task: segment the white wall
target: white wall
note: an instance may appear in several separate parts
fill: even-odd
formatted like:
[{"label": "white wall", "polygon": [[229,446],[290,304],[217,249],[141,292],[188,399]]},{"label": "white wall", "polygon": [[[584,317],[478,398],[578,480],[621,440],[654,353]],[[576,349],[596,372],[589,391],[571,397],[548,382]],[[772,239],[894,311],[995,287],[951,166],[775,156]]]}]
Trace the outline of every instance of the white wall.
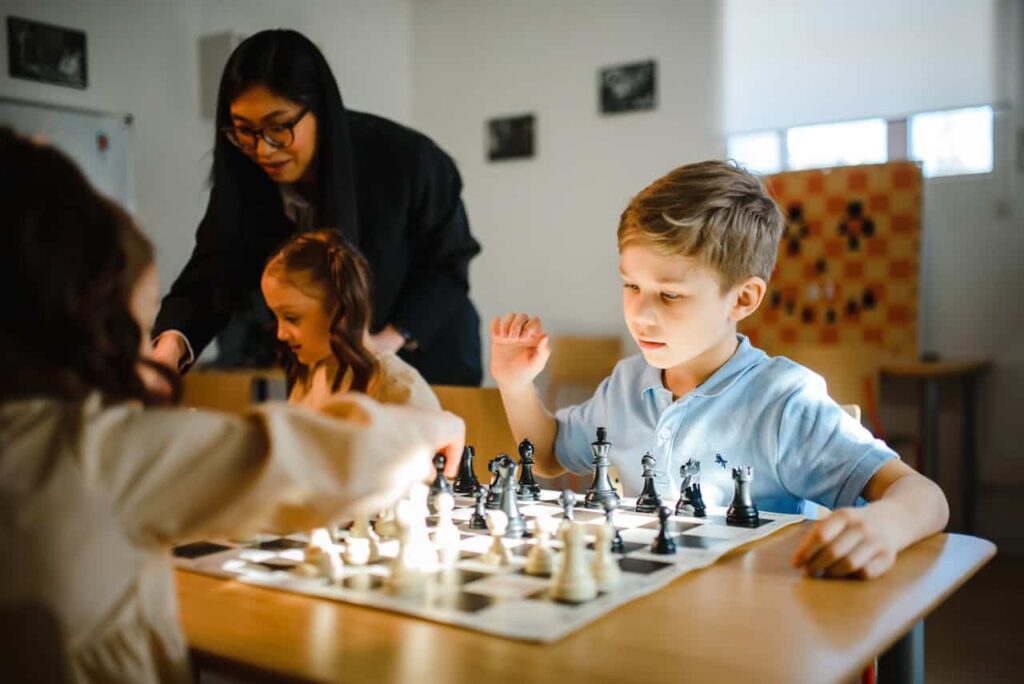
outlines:
[{"label": "white wall", "polygon": [[[619,216],[633,194],[667,171],[683,163],[721,155],[718,16],[713,0],[686,3],[664,0],[631,3],[591,0],[480,2],[473,0],[431,0],[413,3],[413,122],[455,157],[465,181],[465,198],[473,231],[484,248],[471,267],[472,296],[484,320],[513,310],[539,315],[557,333],[621,334],[623,330],[615,235]],[[658,109],[609,117],[598,114],[597,76],[600,67],[649,58],[658,60]],[[485,122],[488,118],[530,112],[537,116],[536,158],[489,163],[485,159]]]},{"label": "white wall", "polygon": [[898,117],[914,112],[990,103],[998,99],[996,44],[992,39],[998,20],[998,0],[725,0],[723,7],[725,127],[729,133],[877,116]]},{"label": "white wall", "polygon": [[[198,41],[201,36],[230,30],[248,34],[264,28],[293,27],[307,34],[322,48],[339,82],[347,104],[408,122],[411,112],[410,59],[411,0],[306,0],[286,3],[273,0],[7,0],[1,0],[0,16],[12,15],[78,29],[87,33],[89,85],[84,91],[10,78],[7,69],[0,70],[0,95],[34,101],[133,114],[135,119],[134,168],[137,218],[156,244],[164,289],[180,271],[192,249],[194,231],[207,202],[205,184],[212,158],[213,122],[200,116],[198,74]],[[0,51],[6,60],[6,29],[0,31]]]}]

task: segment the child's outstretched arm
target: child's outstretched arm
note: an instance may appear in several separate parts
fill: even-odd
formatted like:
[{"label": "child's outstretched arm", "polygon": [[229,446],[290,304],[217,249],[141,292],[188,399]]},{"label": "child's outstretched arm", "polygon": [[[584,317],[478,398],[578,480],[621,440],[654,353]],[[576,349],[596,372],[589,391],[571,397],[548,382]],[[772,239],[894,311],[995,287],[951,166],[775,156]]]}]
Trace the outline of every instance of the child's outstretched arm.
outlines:
[{"label": "child's outstretched arm", "polygon": [[535,446],[535,459],[534,472],[544,477],[552,477],[564,472],[554,455],[554,445],[557,429],[555,418],[544,406],[534,384],[535,379],[543,369],[550,355],[549,340],[539,318],[532,318],[524,314],[510,314],[493,319],[491,326],[491,372],[499,388],[509,423],[516,440],[529,439]]},{"label": "child's outstretched arm", "polygon": [[840,508],[816,523],[794,555],[793,567],[803,567],[807,574],[841,577],[875,578],[891,569],[898,553],[908,546],[945,528],[949,515],[948,503],[940,487],[899,460],[886,462],[869,481],[861,495],[871,503],[861,508]]}]

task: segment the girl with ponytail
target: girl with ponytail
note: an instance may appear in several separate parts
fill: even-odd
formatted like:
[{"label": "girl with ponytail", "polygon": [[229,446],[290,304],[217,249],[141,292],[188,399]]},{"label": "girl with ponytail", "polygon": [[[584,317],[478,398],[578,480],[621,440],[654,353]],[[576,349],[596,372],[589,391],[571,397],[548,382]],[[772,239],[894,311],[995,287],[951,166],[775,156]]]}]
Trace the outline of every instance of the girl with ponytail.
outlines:
[{"label": "girl with ponytail", "polygon": [[292,236],[267,261],[261,280],[261,291],[276,320],[276,335],[280,345],[279,354],[286,371],[290,402],[316,407],[334,395],[347,392],[364,393],[383,403],[411,405],[417,408],[438,410],[441,406],[429,386],[419,373],[393,353],[378,350],[371,342],[369,330],[372,317],[371,273],[365,258],[336,230],[323,229]]}]

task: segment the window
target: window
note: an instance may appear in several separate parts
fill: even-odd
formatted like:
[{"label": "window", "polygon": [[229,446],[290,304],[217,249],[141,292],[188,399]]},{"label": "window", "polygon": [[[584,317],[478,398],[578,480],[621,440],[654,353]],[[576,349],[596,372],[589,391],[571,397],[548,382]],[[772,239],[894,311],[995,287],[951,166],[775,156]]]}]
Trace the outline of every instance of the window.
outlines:
[{"label": "window", "polygon": [[767,174],[776,173],[783,170],[781,142],[781,134],[777,131],[764,131],[728,136],[728,157],[735,160],[750,171],[757,174]]},{"label": "window", "polygon": [[985,106],[972,108],[923,113],[909,117],[909,157],[923,162],[923,172],[925,177],[986,173],[993,171],[993,107]]},{"label": "window", "polygon": [[881,163],[887,161],[887,124],[883,118],[857,121],[796,127],[788,129],[786,136],[788,167],[794,170],[858,164]]}]

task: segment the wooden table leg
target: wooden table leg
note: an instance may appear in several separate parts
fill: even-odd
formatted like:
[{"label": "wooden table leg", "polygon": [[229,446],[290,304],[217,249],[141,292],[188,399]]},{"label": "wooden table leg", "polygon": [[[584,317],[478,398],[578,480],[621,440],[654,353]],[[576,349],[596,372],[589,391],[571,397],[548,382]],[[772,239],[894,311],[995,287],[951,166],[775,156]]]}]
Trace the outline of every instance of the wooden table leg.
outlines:
[{"label": "wooden table leg", "polygon": [[924,684],[924,621],[919,621],[898,641],[887,651],[878,658],[877,684]]}]

